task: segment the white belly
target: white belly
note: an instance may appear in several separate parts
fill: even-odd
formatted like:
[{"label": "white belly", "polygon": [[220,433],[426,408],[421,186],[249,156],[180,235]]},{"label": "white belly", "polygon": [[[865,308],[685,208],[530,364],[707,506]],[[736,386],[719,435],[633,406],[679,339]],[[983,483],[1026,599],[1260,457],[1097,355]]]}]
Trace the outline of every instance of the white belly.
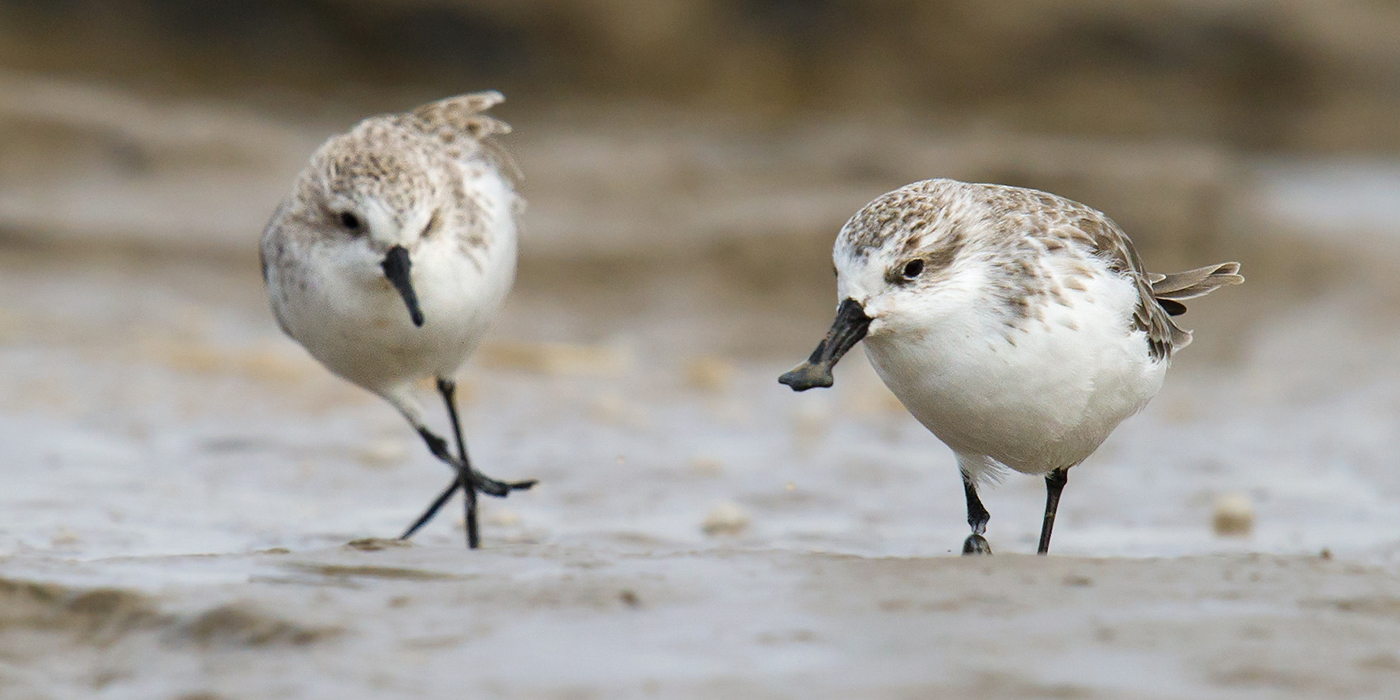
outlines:
[{"label": "white belly", "polygon": [[1142,409],[1161,387],[1168,363],[1151,361],[1143,332],[1129,332],[1130,297],[1126,288],[1095,295],[1099,303],[1076,299],[1074,308],[1051,304],[1042,319],[1027,322],[1024,329],[1008,329],[1000,318],[972,309],[919,336],[874,333],[865,340],[868,357],[889,388],[920,422],[962,457],[988,457],[1019,472],[1037,474],[1077,464],[1094,451],[1121,421]]},{"label": "white belly", "polygon": [[[426,241],[412,255],[411,278],[426,321],[422,327],[414,327],[404,300],[388,281],[371,268],[367,274],[344,274],[342,263],[310,265],[306,289],[283,289],[273,293],[275,309],[287,332],[330,370],[356,384],[376,392],[426,377],[450,377],[477,347],[513,283],[516,256],[513,223],[507,235],[498,236],[487,255],[479,256],[476,263],[458,253],[454,240]],[[361,261],[360,266],[373,266],[372,262]]]}]

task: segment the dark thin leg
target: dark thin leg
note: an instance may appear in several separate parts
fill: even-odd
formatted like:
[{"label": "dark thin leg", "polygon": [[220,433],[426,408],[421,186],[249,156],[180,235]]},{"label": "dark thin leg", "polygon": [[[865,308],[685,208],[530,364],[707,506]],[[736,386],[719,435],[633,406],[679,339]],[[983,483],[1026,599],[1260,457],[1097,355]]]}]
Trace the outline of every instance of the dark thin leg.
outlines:
[{"label": "dark thin leg", "polygon": [[[457,476],[403,534],[399,539],[407,539],[433,518],[440,509],[462,485],[464,473],[468,482],[474,486],[469,491],[474,496],[476,491],[499,497],[505,497],[513,490],[527,490],[535,484],[536,480],[505,482],[488,477],[470,468],[469,462],[465,458],[466,453],[455,403],[455,385],[449,384],[445,388],[440,381],[438,390],[443,393],[452,420],[461,458],[453,454],[446,440],[421,425],[415,425],[416,430],[434,456],[450,466],[457,472]],[[468,535],[469,547],[474,538],[472,534],[474,518],[468,518]],[[468,508],[474,514],[475,497]]]},{"label": "dark thin leg", "polygon": [[1067,469],[1055,469],[1046,476],[1047,494],[1046,506],[1038,550],[1039,555],[1047,555],[1059,501],[1063,490],[1067,482]]},{"label": "dark thin leg", "polygon": [[[433,455],[459,472],[459,478],[454,480],[450,486],[441,493],[407,531],[400,538],[406,539],[431,520],[452,495],[460,486],[460,471],[457,457],[451,454],[445,440],[425,428],[419,427],[418,431]],[[505,497],[511,490],[527,490],[535,484],[537,480],[528,480],[513,482],[504,482],[490,478],[472,470],[469,477],[479,491],[497,497]]]},{"label": "dark thin leg", "polygon": [[468,548],[477,549],[480,543],[477,510],[477,489],[475,481],[470,479],[471,467],[462,432],[455,400],[455,383],[444,379],[438,379],[437,387],[445,403],[452,425],[458,453],[459,467],[462,473],[457,482],[462,485],[465,497],[464,502],[464,513]]},{"label": "dark thin leg", "polygon": [[421,516],[400,536],[399,540],[407,540],[432,518],[443,505],[447,502],[460,486],[460,479],[456,478],[438,496]]},{"label": "dark thin leg", "polygon": [[[534,479],[511,482],[505,482],[491,478],[474,470],[470,470],[470,478],[478,490],[489,495],[500,497],[505,497],[513,490],[528,490],[538,482]],[[417,425],[416,429],[435,457],[457,470],[459,466],[457,457],[451,453],[446,440],[423,427]]]},{"label": "dark thin leg", "polygon": [[963,555],[986,554],[992,554],[991,548],[983,536],[988,521],[991,517],[977,495],[975,483],[965,471],[962,475],[967,504],[968,522],[972,533],[964,542]]}]

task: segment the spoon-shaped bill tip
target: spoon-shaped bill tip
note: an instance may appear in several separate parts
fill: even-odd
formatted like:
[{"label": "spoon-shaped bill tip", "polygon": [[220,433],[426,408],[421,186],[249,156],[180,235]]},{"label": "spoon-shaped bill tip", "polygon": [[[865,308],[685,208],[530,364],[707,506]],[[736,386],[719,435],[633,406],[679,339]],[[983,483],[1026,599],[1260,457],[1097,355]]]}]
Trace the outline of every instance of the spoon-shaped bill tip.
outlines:
[{"label": "spoon-shaped bill tip", "polygon": [[872,321],[865,313],[861,304],[853,299],[847,298],[839,305],[836,317],[827,335],[818,345],[807,361],[780,377],[779,382],[799,392],[814,388],[823,388],[832,386],[834,382],[832,367],[858,342],[864,338]]},{"label": "spoon-shaped bill tip", "polygon": [[795,391],[799,392],[814,388],[824,388],[833,386],[834,380],[830,365],[824,363],[816,364],[805,362],[779,377],[779,382],[790,387]]}]

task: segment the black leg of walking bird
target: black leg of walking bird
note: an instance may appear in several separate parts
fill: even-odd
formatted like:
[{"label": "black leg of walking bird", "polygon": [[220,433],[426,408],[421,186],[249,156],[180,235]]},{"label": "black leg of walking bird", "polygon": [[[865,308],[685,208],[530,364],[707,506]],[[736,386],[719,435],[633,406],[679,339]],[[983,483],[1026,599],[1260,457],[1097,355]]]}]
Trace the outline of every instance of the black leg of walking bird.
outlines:
[{"label": "black leg of walking bird", "polygon": [[467,453],[455,400],[455,383],[441,378],[437,382],[437,387],[445,403],[452,425],[457,446],[460,474],[458,482],[462,485],[465,496],[464,503],[464,515],[468,548],[477,549],[480,543],[477,510],[477,487],[476,480],[472,478],[471,464]]},{"label": "black leg of walking bird", "polygon": [[[441,492],[420,517],[405,532],[399,539],[407,539],[425,524],[429,522],[464,482],[472,486],[466,491],[474,496],[476,491],[499,497],[505,497],[513,490],[527,490],[535,484],[536,480],[505,482],[490,478],[471,469],[466,453],[455,403],[455,387],[452,383],[439,381],[438,390],[442,393],[452,420],[460,457],[453,454],[446,440],[416,422],[415,428],[433,455],[453,469],[455,473],[453,482]],[[469,517],[468,522],[468,534],[470,539],[471,531]],[[474,500],[468,509],[474,512]]]},{"label": "black leg of walking bird", "polygon": [[446,441],[423,426],[414,426],[433,455],[453,468],[455,473],[453,481],[430,505],[399,538],[404,541],[409,538],[419,529],[433,518],[461,485],[462,470],[456,457],[452,455]]},{"label": "black leg of walking bird", "polygon": [[399,540],[407,540],[433,517],[461,486],[460,477],[456,477],[439,495],[418,519],[400,536]]},{"label": "black leg of walking bird", "polygon": [[992,554],[992,550],[983,535],[990,516],[977,495],[975,483],[965,471],[962,475],[967,504],[968,522],[972,532],[966,539],[963,546],[963,555],[971,555]]},{"label": "black leg of walking bird", "polygon": [[[477,471],[468,469],[469,478],[479,492],[498,497],[504,497],[514,490],[528,490],[536,484],[537,480],[532,479],[512,482],[504,482],[484,475]],[[417,431],[423,439],[434,456],[448,465],[456,472],[461,473],[458,457],[452,454],[446,441],[423,426],[415,426]]]},{"label": "black leg of walking bird", "polygon": [[1067,482],[1067,469],[1057,469],[1052,471],[1046,476],[1047,494],[1046,506],[1038,550],[1039,555],[1047,554],[1058,506],[1062,492]]}]

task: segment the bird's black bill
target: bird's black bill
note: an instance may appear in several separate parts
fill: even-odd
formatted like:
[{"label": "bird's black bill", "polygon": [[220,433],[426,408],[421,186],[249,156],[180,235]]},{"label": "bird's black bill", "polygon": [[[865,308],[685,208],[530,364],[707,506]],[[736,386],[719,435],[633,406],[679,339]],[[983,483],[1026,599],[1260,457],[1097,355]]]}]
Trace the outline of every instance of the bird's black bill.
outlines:
[{"label": "bird's black bill", "polygon": [[812,388],[833,386],[832,368],[855,344],[865,337],[872,319],[866,315],[860,303],[848,298],[841,303],[831,329],[806,362],[781,376],[779,382],[789,386],[795,391],[804,391]]},{"label": "bird's black bill", "polygon": [[410,275],[411,263],[407,249],[402,246],[396,245],[389,249],[381,265],[386,277],[400,294],[403,298],[415,326],[422,327],[425,320],[412,284]]}]

